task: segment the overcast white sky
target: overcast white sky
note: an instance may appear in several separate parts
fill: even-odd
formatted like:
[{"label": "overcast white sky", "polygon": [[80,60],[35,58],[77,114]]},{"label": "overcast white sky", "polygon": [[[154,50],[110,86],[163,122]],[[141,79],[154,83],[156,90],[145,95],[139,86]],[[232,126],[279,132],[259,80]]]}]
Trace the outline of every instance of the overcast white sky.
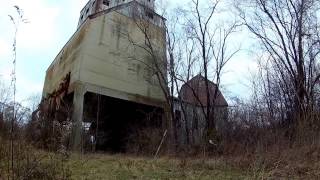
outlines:
[{"label": "overcast white sky", "polygon": [[[31,22],[22,26],[19,28],[17,53],[18,51],[17,66],[17,80],[18,100],[23,101],[31,96],[35,94],[41,94],[46,70],[57,54],[70,37],[75,32],[80,11],[88,0],[0,0],[0,25],[1,29],[0,34],[0,80],[9,84],[11,79],[10,76],[12,69],[12,60],[11,47],[13,39],[13,26],[9,19],[8,14],[16,14],[13,6],[17,5],[25,11],[25,17]],[[246,49],[238,54],[229,64],[222,80],[223,87],[223,92],[228,96],[247,96],[248,90],[244,85],[250,69],[254,68],[253,57],[246,52],[247,47],[242,49]],[[239,41],[245,41],[246,34],[239,33]],[[180,0],[171,1],[171,5],[175,3],[180,4]]]}]

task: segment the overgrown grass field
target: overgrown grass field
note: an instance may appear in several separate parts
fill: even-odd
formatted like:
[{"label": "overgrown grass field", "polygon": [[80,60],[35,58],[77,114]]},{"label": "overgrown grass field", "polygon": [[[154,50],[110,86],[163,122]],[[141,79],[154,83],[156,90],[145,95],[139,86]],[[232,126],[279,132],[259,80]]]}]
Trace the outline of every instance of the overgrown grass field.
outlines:
[{"label": "overgrown grass field", "polygon": [[208,158],[196,157],[179,158],[164,156],[155,159],[153,158],[133,156],[121,154],[116,155],[102,154],[78,154],[61,151],[54,153],[36,149],[22,141],[14,143],[14,163],[13,171],[11,170],[10,151],[7,141],[1,141],[0,137],[0,180],[9,179],[13,179],[52,180],[67,180],[71,179],[78,180],[129,180],[133,179],[144,180],[171,179],[175,180],[190,179],[203,180],[247,179],[320,179],[320,147],[306,147],[287,149],[279,149],[279,151],[271,151],[263,153],[256,152],[246,154],[220,155],[222,156]]},{"label": "overgrown grass field", "polygon": [[202,179],[206,180],[219,179],[251,179],[249,173],[230,167],[221,161],[217,160],[190,160],[192,159],[182,160],[166,158],[155,159],[149,158],[131,157],[120,155],[107,155],[97,154],[95,155],[74,155],[70,158],[69,165],[72,174],[71,179],[86,179],[90,180],[97,179],[115,179],[119,180],[132,179],[150,180],[163,179],[196,179],[194,180]]}]

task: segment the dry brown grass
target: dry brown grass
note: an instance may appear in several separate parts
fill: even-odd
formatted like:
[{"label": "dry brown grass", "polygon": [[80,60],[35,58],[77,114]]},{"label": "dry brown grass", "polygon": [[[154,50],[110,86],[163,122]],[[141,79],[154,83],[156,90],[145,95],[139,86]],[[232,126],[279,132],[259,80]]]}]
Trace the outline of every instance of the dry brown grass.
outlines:
[{"label": "dry brown grass", "polygon": [[67,159],[61,154],[55,153],[50,153],[38,150],[31,146],[23,140],[15,140],[13,146],[14,144],[13,169],[11,166],[11,154],[10,143],[0,138],[0,180],[4,179],[8,179],[43,180],[54,180],[58,179],[61,180],[65,180],[70,179],[70,172],[66,164]]},{"label": "dry brown grass", "polygon": [[224,162],[219,159],[194,159],[190,158],[186,159],[179,159],[164,157],[156,159],[141,157],[132,157],[125,155],[89,154],[91,155],[73,155],[69,163],[72,171],[72,179],[124,179],[137,179],[141,180],[146,179],[146,180],[153,179],[194,179],[196,180],[201,179],[205,179],[209,180],[213,179],[217,179],[221,180],[226,179],[250,179],[246,171],[243,171],[229,166]]},{"label": "dry brown grass", "polygon": [[240,155],[234,155],[224,156],[224,159],[230,166],[239,168],[250,172],[251,177],[259,179],[320,179],[320,146],[305,146],[289,148],[282,148],[276,147],[279,145],[274,145],[274,148],[269,147],[269,151],[265,152],[259,152],[251,153]]}]

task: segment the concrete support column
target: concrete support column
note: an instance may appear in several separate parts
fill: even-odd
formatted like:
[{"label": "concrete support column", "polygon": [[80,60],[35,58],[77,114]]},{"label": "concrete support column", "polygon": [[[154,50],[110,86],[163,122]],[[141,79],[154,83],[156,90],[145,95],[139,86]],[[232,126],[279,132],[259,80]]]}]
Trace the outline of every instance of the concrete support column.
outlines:
[{"label": "concrete support column", "polygon": [[75,87],[74,91],[73,104],[73,112],[72,119],[73,123],[71,137],[70,136],[71,144],[70,144],[73,151],[76,151],[81,152],[83,148],[82,131],[83,131],[82,127],[83,117],[84,97],[84,96],[86,92],[85,85],[79,84],[78,83]]}]

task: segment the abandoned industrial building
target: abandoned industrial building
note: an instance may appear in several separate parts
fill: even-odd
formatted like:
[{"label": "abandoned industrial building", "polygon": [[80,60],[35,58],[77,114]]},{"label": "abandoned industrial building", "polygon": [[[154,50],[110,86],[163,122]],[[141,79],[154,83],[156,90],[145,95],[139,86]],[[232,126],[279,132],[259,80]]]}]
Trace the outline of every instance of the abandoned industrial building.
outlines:
[{"label": "abandoned industrial building", "polygon": [[[153,71],[154,62],[150,58],[148,53],[142,47],[146,45],[146,37],[137,23],[147,23],[151,41],[157,52],[161,71],[166,75],[166,44],[165,19],[156,13],[154,0],[90,0],[81,12],[77,30],[56,57],[47,70],[43,91],[43,100],[48,102],[48,109],[64,113],[63,118],[72,119],[72,138],[70,143],[73,149],[81,148],[87,143],[95,143],[95,149],[112,152],[126,152],[132,140],[142,139],[141,141],[151,143],[142,138],[152,140],[149,132],[159,133],[160,140],[166,125],[165,115],[166,111],[166,99],[161,84]],[[180,93],[182,101],[177,100],[175,109],[177,118],[174,128],[180,137],[180,141],[184,143],[186,135],[195,141],[201,132],[201,114],[198,119],[190,115],[184,116],[180,115],[182,106],[190,112],[199,111],[199,106],[185,86],[183,86]],[[225,109],[228,105],[220,91],[218,91],[218,100],[215,105],[223,107],[224,117],[227,113]],[[189,82],[203,83],[201,76],[197,76]],[[210,91],[215,91],[216,86],[211,82]],[[158,145],[159,139],[153,139]],[[204,93],[199,89],[198,94]],[[53,116],[59,116],[58,112]],[[201,99],[205,97],[200,95]]]}]

